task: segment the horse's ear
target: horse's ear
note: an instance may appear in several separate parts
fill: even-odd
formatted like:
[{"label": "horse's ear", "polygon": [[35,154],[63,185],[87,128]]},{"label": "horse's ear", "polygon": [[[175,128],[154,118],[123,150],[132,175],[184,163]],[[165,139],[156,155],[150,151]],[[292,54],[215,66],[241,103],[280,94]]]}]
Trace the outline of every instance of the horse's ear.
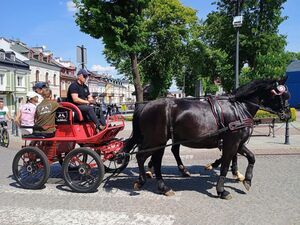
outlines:
[{"label": "horse's ear", "polygon": [[283,77],[285,78],[279,80],[278,82],[280,85],[284,85],[288,78],[288,76]]}]

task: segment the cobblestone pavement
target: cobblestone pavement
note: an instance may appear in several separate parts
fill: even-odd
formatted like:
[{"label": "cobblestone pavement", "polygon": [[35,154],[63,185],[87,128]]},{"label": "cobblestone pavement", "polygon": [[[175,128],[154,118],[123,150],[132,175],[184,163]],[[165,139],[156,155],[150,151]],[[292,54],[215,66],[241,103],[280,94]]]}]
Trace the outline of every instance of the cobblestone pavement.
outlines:
[{"label": "cobblestone pavement", "polygon": [[[300,132],[291,129],[290,145],[285,145],[283,131],[278,132],[275,138],[262,136],[258,137],[252,137],[247,146],[256,153],[256,161],[252,186],[250,192],[246,191],[241,183],[234,181],[230,172],[224,188],[232,193],[233,199],[228,201],[216,198],[215,185],[219,171],[205,171],[203,166],[220,156],[220,152],[216,149],[210,150],[196,150],[185,147],[181,149],[181,155],[185,164],[192,173],[192,178],[183,178],[178,175],[176,163],[168,147],[164,157],[162,170],[165,181],[176,192],[175,196],[169,197],[163,196],[156,193],[156,183],[154,179],[148,181],[141,191],[133,191],[132,184],[137,179],[138,173],[136,159],[132,159],[127,169],[117,177],[113,177],[101,185],[97,192],[89,194],[72,193],[64,184],[59,165],[55,164],[51,166],[51,175],[44,189],[38,190],[26,190],[18,187],[12,178],[11,166],[13,157],[23,144],[20,138],[12,136],[9,149],[0,147],[0,225],[16,224],[20,225],[35,224],[51,225],[56,224],[104,224],[119,225],[124,224],[178,225],[213,224],[232,225],[236,224],[259,225],[296,225],[300,224],[300,193],[298,189],[300,185]],[[126,129],[120,133],[119,137],[129,137],[131,130],[130,123],[126,123]],[[245,158],[239,157],[239,169],[244,174],[247,163]],[[265,132],[264,128],[258,128],[261,132]],[[294,125],[300,127],[298,122]]]}]

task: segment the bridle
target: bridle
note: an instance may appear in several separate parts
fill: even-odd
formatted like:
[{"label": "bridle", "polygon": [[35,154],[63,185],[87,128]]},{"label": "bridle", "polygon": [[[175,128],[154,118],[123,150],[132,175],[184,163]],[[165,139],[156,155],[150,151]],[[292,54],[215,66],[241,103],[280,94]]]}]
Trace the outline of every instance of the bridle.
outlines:
[{"label": "bridle", "polygon": [[281,120],[283,120],[287,117],[285,117],[285,112],[289,107],[288,100],[284,100],[283,97],[284,94],[288,92],[288,89],[286,85],[278,85],[276,82],[276,86],[275,88],[271,90],[271,94],[275,96],[278,96],[280,100],[280,108],[279,112],[274,111],[272,108],[264,106],[263,105],[262,100],[259,105],[253,102],[249,101],[246,102],[248,103],[259,108],[260,109],[275,114],[279,116]]}]

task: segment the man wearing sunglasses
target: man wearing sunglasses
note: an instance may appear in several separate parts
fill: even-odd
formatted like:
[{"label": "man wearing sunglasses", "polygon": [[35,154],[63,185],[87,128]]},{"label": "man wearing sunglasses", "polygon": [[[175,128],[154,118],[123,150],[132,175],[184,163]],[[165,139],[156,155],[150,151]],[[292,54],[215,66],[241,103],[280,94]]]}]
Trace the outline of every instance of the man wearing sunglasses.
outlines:
[{"label": "man wearing sunglasses", "polygon": [[85,84],[86,80],[90,74],[89,72],[84,69],[80,69],[77,74],[77,80],[70,85],[68,89],[67,97],[68,101],[76,105],[81,111],[85,119],[86,118],[94,122],[96,126],[96,131],[98,132],[101,130],[105,129],[105,121],[104,117],[100,119],[102,121],[99,121],[95,113],[93,106],[89,105],[94,103],[94,100],[91,94],[90,94],[88,86]]}]

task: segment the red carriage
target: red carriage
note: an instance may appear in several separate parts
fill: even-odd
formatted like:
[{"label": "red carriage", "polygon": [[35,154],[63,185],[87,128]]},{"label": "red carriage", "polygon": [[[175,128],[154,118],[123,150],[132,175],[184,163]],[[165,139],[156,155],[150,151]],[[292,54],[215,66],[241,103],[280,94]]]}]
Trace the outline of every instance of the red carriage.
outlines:
[{"label": "red carriage", "polygon": [[115,138],[118,132],[124,129],[124,118],[120,115],[108,116],[106,128],[97,134],[93,122],[84,121],[81,111],[76,105],[68,102],[61,102],[59,107],[56,112],[56,129],[55,136],[51,138],[46,138],[33,135],[22,135],[26,145],[17,153],[13,161],[12,169],[15,179],[22,187],[30,189],[38,189],[44,186],[50,174],[50,165],[58,161],[62,166],[62,174],[66,183],[73,191],[82,192],[91,192],[96,190],[99,186],[103,179],[105,171],[114,173],[122,171],[127,165],[129,160],[129,156],[122,154],[122,149],[125,143],[120,139]]}]

